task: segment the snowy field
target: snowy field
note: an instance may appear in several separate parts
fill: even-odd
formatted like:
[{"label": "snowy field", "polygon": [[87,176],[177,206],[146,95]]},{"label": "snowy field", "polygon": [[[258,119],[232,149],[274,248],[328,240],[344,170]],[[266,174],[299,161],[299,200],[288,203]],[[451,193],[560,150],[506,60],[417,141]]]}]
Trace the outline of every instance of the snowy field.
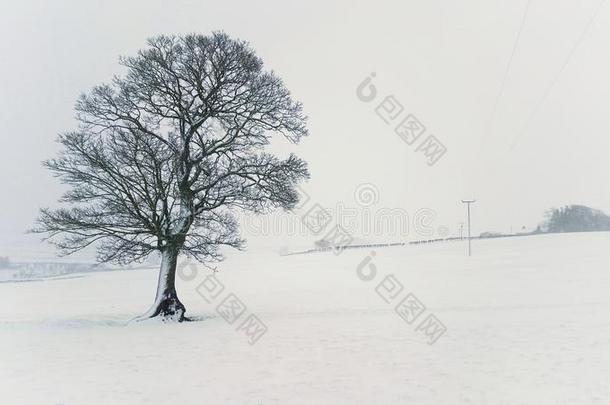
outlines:
[{"label": "snowy field", "polygon": [[[0,404],[13,404],[393,404],[610,404],[610,233],[550,235],[475,241],[473,258],[464,257],[464,243],[445,243],[377,249],[373,258],[369,249],[285,257],[247,252],[231,255],[219,268],[218,279],[226,288],[213,305],[206,302],[196,291],[208,272],[202,269],[192,281],[179,280],[178,289],[189,315],[200,321],[181,324],[144,323],[127,325],[129,319],[145,311],[153,300],[157,270],[92,273],[42,281],[0,283]],[[428,308],[409,326],[374,289],[390,273],[405,286],[397,301],[411,291]],[[226,294],[233,292],[247,307],[245,314],[230,326],[214,309]],[[269,330],[252,346],[238,325],[250,313],[257,315]],[[417,324],[429,314],[435,315],[448,329],[432,346]],[[370,282],[359,279],[356,269],[368,256],[378,272]]]}]

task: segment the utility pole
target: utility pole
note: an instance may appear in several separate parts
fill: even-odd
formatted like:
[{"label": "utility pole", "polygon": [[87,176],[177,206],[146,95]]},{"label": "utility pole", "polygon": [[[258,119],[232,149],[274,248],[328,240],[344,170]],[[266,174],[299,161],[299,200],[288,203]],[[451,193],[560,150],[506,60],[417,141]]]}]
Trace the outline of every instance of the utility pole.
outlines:
[{"label": "utility pole", "polygon": [[464,224],[462,221],[460,224],[460,240],[463,240],[463,230]]},{"label": "utility pole", "polygon": [[471,256],[471,230],[470,209],[470,205],[476,201],[477,200],[471,199],[473,200],[461,200],[461,202],[466,204],[467,206],[467,212],[468,232],[468,256]]}]

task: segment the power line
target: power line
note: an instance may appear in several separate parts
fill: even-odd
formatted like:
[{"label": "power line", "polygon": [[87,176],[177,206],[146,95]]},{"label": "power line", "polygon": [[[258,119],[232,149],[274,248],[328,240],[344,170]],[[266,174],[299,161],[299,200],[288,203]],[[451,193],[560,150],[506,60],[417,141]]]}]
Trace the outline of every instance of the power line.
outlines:
[{"label": "power line", "polygon": [[521,35],[526,22],[531,3],[531,0],[527,0],[527,1],[512,48],[500,85],[500,87],[494,101],[492,110],[485,124],[485,131],[479,145],[478,151],[475,157],[476,159],[481,155],[487,140],[493,130],[493,125],[500,99],[503,95],[506,84],[516,51],[520,42]]},{"label": "power line", "polygon": [[582,42],[599,13],[606,0],[601,0],[593,15],[588,21],[584,29],[571,49],[559,70],[544,92],[542,97],[536,105],[530,112],[524,124],[519,132],[514,137],[511,147],[511,152],[515,147],[518,139],[522,137],[530,123],[546,100],[554,86],[557,82],[560,76],[567,66],[578,47]]},{"label": "power line", "polygon": [[489,134],[489,133],[493,131],[493,124],[500,98],[502,97],[506,84],[506,83],[512,64],[521,36],[527,17],[531,2],[531,0],[528,0],[525,8],[515,40],[513,44],[512,50],[507,63],[501,83],[500,88],[496,96],[493,106],[492,111],[488,119],[487,124],[487,130],[484,134],[484,138],[481,142],[481,147]]}]

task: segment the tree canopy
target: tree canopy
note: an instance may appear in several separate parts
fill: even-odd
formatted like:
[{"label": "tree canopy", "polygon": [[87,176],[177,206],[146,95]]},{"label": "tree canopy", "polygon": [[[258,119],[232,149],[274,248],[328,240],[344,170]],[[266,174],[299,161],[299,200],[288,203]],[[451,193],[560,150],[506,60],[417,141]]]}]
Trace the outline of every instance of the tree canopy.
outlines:
[{"label": "tree canopy", "polygon": [[130,57],[119,59],[127,72],[79,97],[76,106],[78,129],[58,136],[62,149],[59,156],[44,163],[69,189],[61,200],[68,205],[60,209],[42,209],[35,231],[47,233],[63,254],[70,254],[95,243],[100,261],[126,263],[143,259],[156,250],[162,254],[162,277],[170,278],[166,283],[173,284],[177,255],[185,254],[205,263],[222,259],[220,246],[242,247],[243,241],[239,236],[236,212],[242,210],[265,212],[274,208],[291,209],[298,202],[297,183],[308,177],[307,163],[292,154],[283,159],[264,151],[273,134],[280,134],[295,143],[308,134],[301,104],[293,100],[290,93],[276,74],[263,69],[263,62],[246,42],[233,39],[224,33],[218,32],[210,35],[160,36],[150,39],[147,48]]}]

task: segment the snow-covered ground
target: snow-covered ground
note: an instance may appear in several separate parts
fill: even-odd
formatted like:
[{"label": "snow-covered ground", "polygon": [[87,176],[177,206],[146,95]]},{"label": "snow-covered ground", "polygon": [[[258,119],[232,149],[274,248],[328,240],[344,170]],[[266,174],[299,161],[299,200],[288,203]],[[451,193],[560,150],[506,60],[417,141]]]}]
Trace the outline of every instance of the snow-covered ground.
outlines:
[{"label": "snow-covered ground", "polygon": [[[203,269],[191,281],[179,280],[179,292],[189,314],[200,321],[181,324],[142,323],[125,325],[130,318],[145,311],[153,298],[157,273],[153,270],[90,273],[67,278],[21,283],[0,283],[0,404],[224,404],[610,404],[610,233],[537,236],[475,241],[473,258],[464,257],[464,243],[445,243],[377,249],[373,257],[370,249],[283,257],[253,252],[234,254],[219,266],[218,280],[226,287],[210,305],[196,290],[209,273]],[[426,306],[425,312],[409,326],[393,308],[410,291]],[[216,306],[232,292],[248,309],[231,325],[216,312]],[[253,346],[239,325],[253,313],[267,326],[267,331]],[[432,346],[418,324],[432,313],[448,329]],[[386,303],[374,289],[390,274],[405,287],[391,303]],[[364,282],[363,275],[375,276]]]}]

